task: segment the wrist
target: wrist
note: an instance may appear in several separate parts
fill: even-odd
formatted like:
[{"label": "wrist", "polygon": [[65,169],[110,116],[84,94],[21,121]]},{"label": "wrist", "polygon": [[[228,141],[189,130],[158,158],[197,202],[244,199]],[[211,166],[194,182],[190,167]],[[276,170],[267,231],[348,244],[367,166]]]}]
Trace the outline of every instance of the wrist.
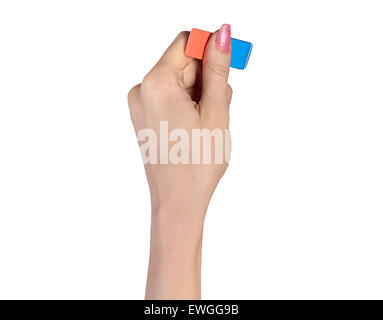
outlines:
[{"label": "wrist", "polygon": [[[161,209],[152,212],[151,236],[150,249],[150,257],[146,298],[149,299],[200,299],[200,293],[201,262],[202,242],[203,220],[185,218],[185,211],[172,210],[166,209]],[[186,216],[192,213],[188,211]]]},{"label": "wrist", "polygon": [[152,210],[151,231],[151,240],[155,242],[157,250],[165,251],[169,252],[179,250],[186,252],[196,251],[200,246],[202,239],[204,220],[206,212],[206,208],[202,207],[182,206],[173,203],[171,204],[162,204],[155,209]]}]

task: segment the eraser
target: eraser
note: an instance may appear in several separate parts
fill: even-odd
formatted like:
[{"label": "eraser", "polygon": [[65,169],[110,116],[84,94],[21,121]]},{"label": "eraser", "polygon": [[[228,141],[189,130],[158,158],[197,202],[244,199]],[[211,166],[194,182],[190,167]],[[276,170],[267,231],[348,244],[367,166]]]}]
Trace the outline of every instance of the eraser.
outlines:
[{"label": "eraser", "polygon": [[212,33],[210,32],[205,31],[193,28],[190,33],[189,36],[185,51],[185,55],[189,57],[190,57],[202,60],[205,48],[205,47],[209,38]]},{"label": "eraser", "polygon": [[232,38],[231,41],[231,65],[229,66],[239,69],[245,69],[249,60],[252,49],[252,43]]},{"label": "eraser", "polygon": [[[193,28],[190,33],[189,36],[185,51],[186,56],[202,60],[207,41],[212,33],[198,29]],[[252,49],[252,43],[232,38],[231,41],[231,62],[230,66],[234,68],[241,69],[245,69],[247,65]]]}]

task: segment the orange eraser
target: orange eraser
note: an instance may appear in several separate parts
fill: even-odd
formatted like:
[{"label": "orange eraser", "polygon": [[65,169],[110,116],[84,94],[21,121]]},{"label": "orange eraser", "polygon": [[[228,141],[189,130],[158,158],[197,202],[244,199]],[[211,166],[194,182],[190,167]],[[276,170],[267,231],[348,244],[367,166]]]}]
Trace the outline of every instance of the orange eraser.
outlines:
[{"label": "orange eraser", "polygon": [[207,41],[212,33],[210,32],[205,31],[193,28],[190,32],[188,40],[185,51],[186,56],[198,59],[202,59]]}]

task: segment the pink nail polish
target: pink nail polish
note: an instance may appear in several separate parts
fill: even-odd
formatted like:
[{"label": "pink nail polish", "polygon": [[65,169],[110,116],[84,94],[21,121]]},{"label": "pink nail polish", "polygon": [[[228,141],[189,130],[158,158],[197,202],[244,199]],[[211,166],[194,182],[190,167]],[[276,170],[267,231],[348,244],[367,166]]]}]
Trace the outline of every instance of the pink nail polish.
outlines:
[{"label": "pink nail polish", "polygon": [[216,39],[216,46],[221,50],[226,52],[230,50],[231,38],[231,28],[230,24],[223,24],[219,31],[218,32]]}]

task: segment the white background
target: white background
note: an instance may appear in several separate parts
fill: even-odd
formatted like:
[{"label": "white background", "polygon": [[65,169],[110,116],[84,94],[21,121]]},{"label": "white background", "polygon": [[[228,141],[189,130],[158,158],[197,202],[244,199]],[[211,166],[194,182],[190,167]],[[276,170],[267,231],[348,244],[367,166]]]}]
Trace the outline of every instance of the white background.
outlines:
[{"label": "white background", "polygon": [[140,155],[129,116],[126,95],[130,87],[139,82],[179,31],[197,28],[214,31],[223,23],[232,23],[232,36],[255,44],[247,70],[232,70],[230,80],[234,93],[231,109],[231,126],[233,142],[232,161],[211,202],[205,226],[203,256],[203,299],[235,298],[252,299],[285,298],[383,298],[383,36],[383,11],[380,1],[94,1],[1,1],[0,8],[0,298],[91,298],[141,299],[144,295],[148,257],[150,213],[149,195]]}]

